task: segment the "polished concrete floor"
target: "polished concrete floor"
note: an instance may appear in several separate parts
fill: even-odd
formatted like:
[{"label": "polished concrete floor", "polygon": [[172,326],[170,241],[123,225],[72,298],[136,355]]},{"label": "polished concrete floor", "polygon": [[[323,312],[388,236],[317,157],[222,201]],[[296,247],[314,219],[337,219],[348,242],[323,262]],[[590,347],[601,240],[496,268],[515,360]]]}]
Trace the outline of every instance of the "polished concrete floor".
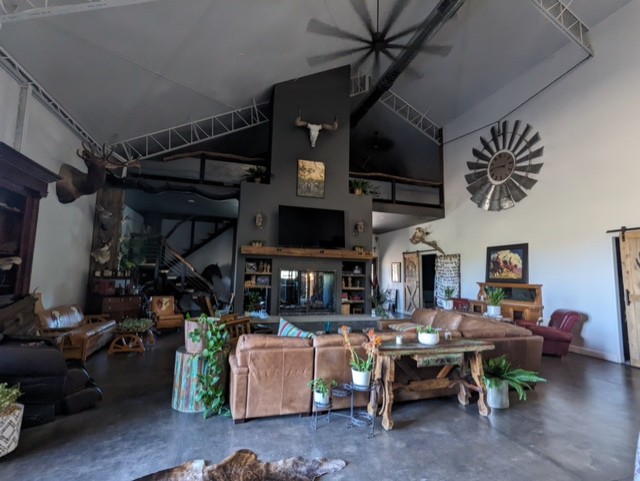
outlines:
[{"label": "polished concrete floor", "polygon": [[374,438],[367,439],[365,428],[347,429],[345,418],[337,418],[313,431],[310,417],[291,416],[253,420],[236,426],[228,417],[203,419],[201,415],[175,412],[170,405],[174,351],[182,342],[182,333],[162,334],[156,347],[142,355],[128,354],[107,355],[104,350],[91,357],[86,365],[104,391],[104,399],[97,408],[69,416],[62,416],[48,424],[23,430],[18,448],[0,460],[0,481],[56,480],[128,480],[196,458],[217,462],[240,448],[252,449],[265,461],[297,456],[342,458],[349,463],[344,470],[322,477],[327,480],[375,480],[448,481],[471,480],[565,481],[588,480],[597,481],[632,480],[633,464],[640,423],[640,370],[572,354],[562,359],[544,357],[541,372],[550,381],[529,394],[527,402],[519,402],[512,392],[511,409],[493,412],[487,419],[479,416],[475,404],[461,407],[455,397],[395,405],[395,430],[383,432],[377,419]]}]

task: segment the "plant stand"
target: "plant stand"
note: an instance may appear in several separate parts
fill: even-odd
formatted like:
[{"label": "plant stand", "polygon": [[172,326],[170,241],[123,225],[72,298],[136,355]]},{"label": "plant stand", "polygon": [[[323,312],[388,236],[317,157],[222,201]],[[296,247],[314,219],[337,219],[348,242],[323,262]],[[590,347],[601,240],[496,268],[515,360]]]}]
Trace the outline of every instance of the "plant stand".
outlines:
[{"label": "plant stand", "polygon": [[[342,398],[347,397],[351,398],[349,414],[337,412],[333,412],[334,416],[345,417],[350,420],[346,427],[349,429],[355,427],[369,427],[367,438],[374,438],[374,431],[375,417],[371,415],[365,410],[354,410],[354,394],[357,392],[370,392],[374,390],[373,385],[365,386],[358,386],[351,384],[343,384],[331,390],[333,396]],[[318,422],[321,418],[326,423],[331,423],[332,407],[331,399],[328,404],[324,404],[314,403],[314,409],[312,421],[312,426],[315,431],[318,427]],[[327,410],[326,415],[319,412]]]},{"label": "plant stand", "polygon": [[197,376],[203,373],[204,367],[204,358],[196,354],[186,352],[185,347],[183,346],[176,351],[172,397],[172,408],[183,413],[192,413],[203,412],[205,408],[204,404],[197,400],[197,386],[198,388]]}]

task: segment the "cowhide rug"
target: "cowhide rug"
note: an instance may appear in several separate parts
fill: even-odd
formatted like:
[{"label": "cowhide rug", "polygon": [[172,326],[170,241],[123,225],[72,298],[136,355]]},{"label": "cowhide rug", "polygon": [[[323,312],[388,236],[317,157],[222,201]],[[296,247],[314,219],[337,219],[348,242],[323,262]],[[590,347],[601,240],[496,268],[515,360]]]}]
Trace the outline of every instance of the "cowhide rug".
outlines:
[{"label": "cowhide rug", "polygon": [[292,458],[271,463],[260,461],[254,452],[244,449],[236,452],[218,464],[208,466],[204,460],[195,460],[187,462],[181,465],[136,479],[135,481],[312,481],[318,477],[341,469],[346,466],[346,462],[339,459],[316,458],[310,459],[299,457]]}]

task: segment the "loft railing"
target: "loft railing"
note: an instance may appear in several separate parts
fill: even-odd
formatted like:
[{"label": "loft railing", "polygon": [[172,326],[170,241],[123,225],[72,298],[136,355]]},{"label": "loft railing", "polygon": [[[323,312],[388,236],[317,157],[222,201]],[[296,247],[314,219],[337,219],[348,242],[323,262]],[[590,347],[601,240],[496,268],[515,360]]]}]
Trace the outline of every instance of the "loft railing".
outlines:
[{"label": "loft railing", "polygon": [[442,182],[425,180],[413,179],[381,173],[360,173],[350,172],[350,179],[363,179],[369,181],[373,190],[372,195],[375,202],[380,202],[405,205],[438,208],[444,207],[444,194]]}]

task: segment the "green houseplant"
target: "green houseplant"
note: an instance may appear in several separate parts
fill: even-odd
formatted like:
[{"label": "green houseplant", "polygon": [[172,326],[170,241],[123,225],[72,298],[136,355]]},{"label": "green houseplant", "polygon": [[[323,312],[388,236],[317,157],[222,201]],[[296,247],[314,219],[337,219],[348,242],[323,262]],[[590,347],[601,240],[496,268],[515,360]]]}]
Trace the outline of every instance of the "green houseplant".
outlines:
[{"label": "green houseplant", "polygon": [[307,383],[307,385],[314,393],[314,402],[317,404],[329,404],[330,397],[329,392],[330,387],[337,387],[337,382],[333,379],[330,384],[326,382],[323,378],[315,378]]},{"label": "green houseplant", "polygon": [[225,388],[227,371],[226,362],[229,349],[229,335],[225,325],[218,318],[208,317],[203,314],[197,319],[201,327],[192,331],[189,335],[191,341],[195,343],[204,342],[204,349],[192,359],[204,358],[202,373],[198,374],[197,379],[198,385],[197,400],[205,406],[204,417],[206,418],[213,414],[228,414],[228,410],[224,408],[225,398]]},{"label": "green houseplant", "polygon": [[388,317],[387,311],[384,307],[385,303],[389,302],[389,297],[391,293],[390,289],[381,290],[377,277],[373,277],[372,282],[372,291],[371,300],[375,315],[384,319]]},{"label": "green houseplant", "polygon": [[4,456],[15,449],[18,444],[24,408],[24,406],[16,402],[22,393],[18,385],[14,386],[10,386],[6,383],[0,383],[0,433],[2,433],[2,443],[0,443],[0,457]]},{"label": "green houseplant", "polygon": [[264,167],[257,166],[253,166],[246,169],[246,173],[244,176],[245,179],[251,182],[258,183],[266,182],[271,176]]},{"label": "green houseplant", "polygon": [[509,404],[508,391],[510,386],[516,391],[520,400],[526,400],[526,389],[532,389],[534,383],[542,382],[546,382],[545,378],[539,376],[536,372],[519,368],[513,369],[505,354],[498,357],[483,361],[483,380],[487,388],[488,395],[486,400],[491,408],[508,408]]},{"label": "green houseplant", "polygon": [[344,343],[348,348],[350,352],[350,365],[352,369],[352,376],[353,384],[357,386],[368,386],[370,381],[371,372],[373,368],[373,364],[374,358],[377,348],[382,342],[381,338],[375,334],[374,330],[370,329],[367,333],[367,341],[363,343],[366,355],[367,356],[363,358],[359,356],[352,345],[350,339],[349,328],[343,325],[340,329],[344,339]]},{"label": "green houseplant", "polygon": [[456,291],[456,289],[452,287],[448,286],[444,288],[444,293],[443,308],[446,310],[452,310],[453,308],[453,297]]},{"label": "green houseplant", "polygon": [[416,330],[418,334],[418,339],[419,343],[427,345],[434,345],[438,344],[439,340],[439,333],[436,329],[431,326],[419,326]]},{"label": "green houseplant", "polygon": [[487,301],[488,304],[487,309],[487,314],[491,317],[500,317],[501,314],[500,303],[505,299],[506,295],[505,291],[501,288],[497,287],[489,287],[486,289]]},{"label": "green houseplant", "polygon": [[252,290],[245,294],[245,300],[248,313],[256,312],[260,311],[262,301],[263,301],[261,296],[259,292],[255,290]]},{"label": "green houseplant", "polygon": [[358,195],[369,194],[373,194],[377,192],[375,188],[370,181],[363,179],[350,179],[349,184],[350,192]]}]

